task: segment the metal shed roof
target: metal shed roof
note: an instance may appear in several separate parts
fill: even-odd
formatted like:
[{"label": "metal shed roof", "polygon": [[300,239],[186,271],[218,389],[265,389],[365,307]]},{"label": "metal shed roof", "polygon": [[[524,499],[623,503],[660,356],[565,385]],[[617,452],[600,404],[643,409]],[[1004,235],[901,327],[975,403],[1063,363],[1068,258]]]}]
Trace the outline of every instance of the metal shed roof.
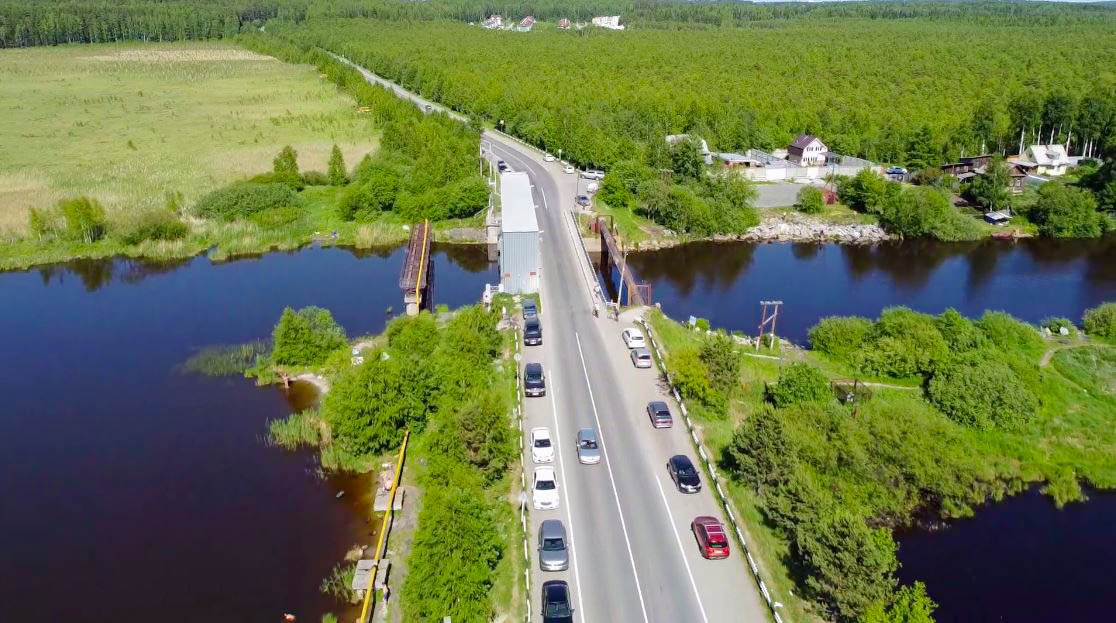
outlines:
[{"label": "metal shed roof", "polygon": [[539,231],[529,177],[525,172],[508,172],[502,174],[500,179],[501,189],[500,196],[502,208],[502,218],[501,231],[506,232],[535,232]]}]

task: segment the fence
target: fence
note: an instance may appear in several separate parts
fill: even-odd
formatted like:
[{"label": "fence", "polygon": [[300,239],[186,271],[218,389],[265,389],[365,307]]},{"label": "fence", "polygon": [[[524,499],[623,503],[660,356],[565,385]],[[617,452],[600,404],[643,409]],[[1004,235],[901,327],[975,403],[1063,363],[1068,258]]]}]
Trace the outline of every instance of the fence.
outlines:
[{"label": "fence", "polygon": [[[529,531],[527,525],[527,505],[525,495],[521,494],[520,505],[520,518],[523,531],[523,549],[525,560],[524,578],[526,623],[531,623],[531,603],[530,599],[531,583],[530,576],[531,562],[529,554]],[[524,393],[517,360],[516,365],[516,405],[514,409],[514,413],[520,433],[519,442],[521,469],[521,492],[527,492],[525,477],[526,472],[524,440],[527,432],[524,427],[523,410],[523,399]],[[521,350],[521,341],[518,329],[513,329],[514,340],[517,356]]]},{"label": "fence", "polygon": [[667,379],[667,383],[679,405],[692,441],[697,448],[697,452],[705,466],[715,487],[716,492],[747,560],[748,565],[763,597],[771,611],[776,623],[784,623],[777,609],[783,605],[773,600],[754,559],[749,550],[740,525],[733,511],[732,506],[723,489],[720,477],[717,472],[710,452],[707,451],[692,421],[679,391],[666,367],[665,353],[648,322],[641,317],[638,321],[642,326],[655,352],[659,368]]}]

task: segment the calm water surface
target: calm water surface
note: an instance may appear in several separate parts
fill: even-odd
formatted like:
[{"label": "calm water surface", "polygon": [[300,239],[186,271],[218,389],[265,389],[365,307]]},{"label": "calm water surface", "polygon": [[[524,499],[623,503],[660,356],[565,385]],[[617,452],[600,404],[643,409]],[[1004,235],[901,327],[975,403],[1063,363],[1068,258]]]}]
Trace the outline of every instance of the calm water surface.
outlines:
[{"label": "calm water surface", "polygon": [[[317,305],[328,308],[351,335],[381,331],[388,306],[402,310],[398,281],[402,250],[355,253],[338,249],[314,249],[216,265],[203,258],[158,267],[130,261],[83,262],[0,275],[0,384],[5,402],[0,424],[0,612],[4,621],[135,622],[275,622],[283,612],[295,612],[300,620],[317,621],[322,612],[341,608],[317,591],[318,583],[350,546],[368,532],[363,503],[352,479],[318,480],[311,453],[287,453],[262,443],[267,420],[290,413],[289,398],[275,388],[256,388],[245,379],[184,376],[175,367],[204,345],[242,342],[268,335],[283,306]],[[436,301],[454,307],[478,301],[484,284],[498,279],[482,248],[436,247]],[[306,401],[298,390],[291,400]]]},{"label": "calm water surface", "polygon": [[804,344],[808,329],[826,315],[859,315],[875,318],[885,306],[903,305],[934,314],[952,306],[968,316],[978,316],[987,309],[1002,310],[1034,323],[1048,316],[1066,316],[1078,322],[1083,310],[1104,301],[1116,300],[1116,235],[1105,239],[1076,241],[1026,240],[1014,243],[999,241],[959,244],[913,241],[866,246],[823,244],[701,243],[631,255],[628,260],[639,280],[653,284],[653,298],[669,316],[683,321],[690,315],[709,318],[713,326],[755,333],[760,320],[759,300],[781,300],[785,302],[777,328],[779,334]]}]

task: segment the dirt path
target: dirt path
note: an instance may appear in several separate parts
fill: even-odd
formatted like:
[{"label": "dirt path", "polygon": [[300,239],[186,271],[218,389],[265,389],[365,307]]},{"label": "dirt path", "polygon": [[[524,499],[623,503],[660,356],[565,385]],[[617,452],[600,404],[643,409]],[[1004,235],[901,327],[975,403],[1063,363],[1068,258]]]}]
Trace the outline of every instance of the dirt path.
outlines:
[{"label": "dirt path", "polygon": [[1039,368],[1044,368],[1048,366],[1057,352],[1068,349],[1090,346],[1095,346],[1109,348],[1113,346],[1106,344],[1077,338],[1076,343],[1062,344],[1058,344],[1048,349],[1042,356],[1039,363]]}]

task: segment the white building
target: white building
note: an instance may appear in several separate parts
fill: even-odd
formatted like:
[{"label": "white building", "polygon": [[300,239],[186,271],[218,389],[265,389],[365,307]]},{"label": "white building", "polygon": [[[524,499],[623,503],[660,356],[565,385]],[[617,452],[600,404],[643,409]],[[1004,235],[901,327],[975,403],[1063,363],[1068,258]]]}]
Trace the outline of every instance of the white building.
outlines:
[{"label": "white building", "polygon": [[828,149],[824,143],[814,135],[807,134],[800,136],[788,146],[788,160],[795,164],[802,166],[820,166],[826,164]]},{"label": "white building", "polygon": [[619,23],[620,19],[620,16],[600,16],[598,17],[594,17],[591,21],[593,25],[604,28],[616,30],[624,30],[625,26]]},{"label": "white building", "polygon": [[487,29],[500,29],[504,27],[504,21],[502,15],[492,15],[487,18],[482,24],[483,27]]},{"label": "white building", "polygon": [[1065,146],[1060,144],[1053,145],[1033,145],[1029,146],[1019,164],[1025,167],[1029,164],[1033,164],[1037,175],[1058,176],[1064,175],[1068,167],[1073,165],[1073,159],[1068,156]]},{"label": "white building", "polygon": [[524,172],[507,172],[500,175],[501,225],[499,247],[501,284],[504,292],[516,294],[537,292],[539,288],[540,268],[539,230],[529,176]]}]

